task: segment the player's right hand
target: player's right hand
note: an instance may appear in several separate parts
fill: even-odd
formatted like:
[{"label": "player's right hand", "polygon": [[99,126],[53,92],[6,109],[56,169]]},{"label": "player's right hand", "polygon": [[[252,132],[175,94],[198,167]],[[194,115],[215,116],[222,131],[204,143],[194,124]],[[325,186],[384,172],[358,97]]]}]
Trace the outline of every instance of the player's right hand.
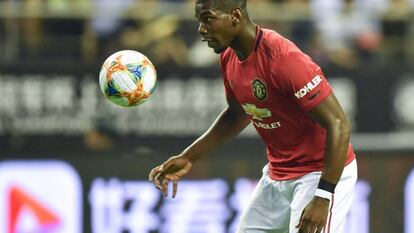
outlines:
[{"label": "player's right hand", "polygon": [[157,188],[162,192],[164,196],[168,196],[168,185],[170,181],[173,183],[173,191],[172,195],[173,199],[176,196],[178,187],[178,182],[182,176],[188,173],[188,172],[192,166],[192,162],[188,159],[184,157],[180,156],[173,156],[166,161],[160,165],[152,169],[149,175],[149,181],[154,183]]}]

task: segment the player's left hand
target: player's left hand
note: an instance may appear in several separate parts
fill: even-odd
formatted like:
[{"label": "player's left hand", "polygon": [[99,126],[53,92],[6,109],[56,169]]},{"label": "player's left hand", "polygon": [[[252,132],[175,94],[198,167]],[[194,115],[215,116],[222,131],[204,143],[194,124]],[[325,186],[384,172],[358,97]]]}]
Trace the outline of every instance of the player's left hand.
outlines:
[{"label": "player's left hand", "polygon": [[296,227],[299,228],[299,233],[320,233],[325,226],[327,221],[327,218],[329,210],[329,201],[330,200],[315,196],[310,202],[304,209],[301,216],[299,223]]}]

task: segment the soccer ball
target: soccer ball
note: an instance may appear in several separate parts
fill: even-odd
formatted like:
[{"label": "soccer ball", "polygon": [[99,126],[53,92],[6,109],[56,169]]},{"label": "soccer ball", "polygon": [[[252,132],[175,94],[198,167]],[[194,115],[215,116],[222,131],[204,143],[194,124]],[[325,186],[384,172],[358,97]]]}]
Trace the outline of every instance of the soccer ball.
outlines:
[{"label": "soccer ball", "polygon": [[130,50],[122,50],[113,54],[106,59],[101,68],[99,75],[99,79],[100,87],[105,97],[115,104],[125,107],[129,107],[136,106],[146,101],[151,96],[155,89],[156,85],[156,69],[148,58],[144,55],[136,51]]}]

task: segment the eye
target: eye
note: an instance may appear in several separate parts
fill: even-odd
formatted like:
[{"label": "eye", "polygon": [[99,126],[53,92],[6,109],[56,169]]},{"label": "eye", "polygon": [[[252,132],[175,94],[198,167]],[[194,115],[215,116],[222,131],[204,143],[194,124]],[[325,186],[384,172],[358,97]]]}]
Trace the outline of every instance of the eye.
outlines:
[{"label": "eye", "polygon": [[202,18],[202,21],[207,24],[210,24],[213,20],[213,18],[209,16],[206,16]]}]

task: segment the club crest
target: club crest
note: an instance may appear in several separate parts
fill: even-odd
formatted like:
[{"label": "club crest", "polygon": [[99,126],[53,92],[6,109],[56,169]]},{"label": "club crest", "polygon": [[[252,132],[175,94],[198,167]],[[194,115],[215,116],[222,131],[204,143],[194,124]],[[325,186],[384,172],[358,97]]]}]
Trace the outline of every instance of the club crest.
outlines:
[{"label": "club crest", "polygon": [[265,100],[267,98],[267,94],[266,85],[263,81],[257,78],[255,78],[252,82],[252,90],[256,98],[261,101]]}]

